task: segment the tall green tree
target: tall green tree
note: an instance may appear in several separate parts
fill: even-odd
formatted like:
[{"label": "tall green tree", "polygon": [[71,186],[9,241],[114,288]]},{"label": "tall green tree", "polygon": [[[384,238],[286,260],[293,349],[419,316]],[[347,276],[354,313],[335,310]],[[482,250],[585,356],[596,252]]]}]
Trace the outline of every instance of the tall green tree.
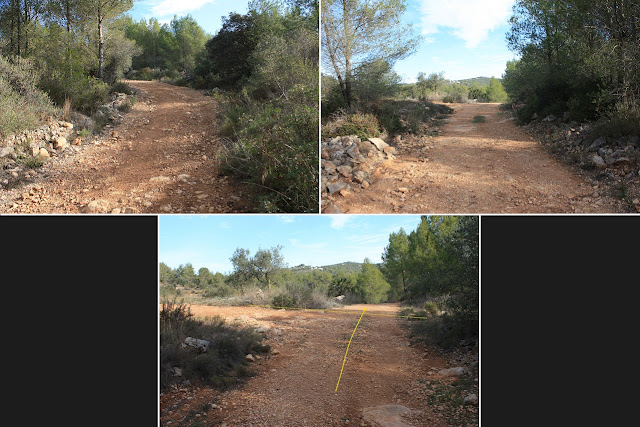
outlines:
[{"label": "tall green tree", "polygon": [[407,290],[407,282],[409,278],[409,241],[406,232],[402,228],[397,232],[392,232],[389,237],[389,243],[385,248],[382,257],[383,262],[381,269],[387,281],[390,285],[391,289],[389,293],[390,299],[395,301],[403,299]]},{"label": "tall green tree", "polygon": [[321,2],[322,18],[322,56],[328,69],[332,70],[340,85],[340,89],[347,106],[351,107],[353,100],[353,88],[354,72],[360,67],[378,60],[385,61],[392,65],[397,60],[404,58],[414,52],[421,38],[413,34],[411,26],[403,23],[401,19],[406,9],[405,0],[327,0]]},{"label": "tall green tree", "polygon": [[190,14],[180,18],[174,17],[170,24],[175,41],[175,65],[178,69],[191,75],[196,65],[196,58],[204,48],[205,44],[208,40],[208,36]]},{"label": "tall green tree", "polygon": [[95,23],[97,31],[97,48],[98,70],[98,78],[104,81],[104,60],[105,62],[104,52],[106,40],[109,36],[108,31],[109,26],[123,13],[129,10],[133,7],[134,0],[86,0],[82,3],[83,9],[83,13]]},{"label": "tall green tree", "polygon": [[282,268],[287,267],[282,254],[281,253],[283,247],[279,245],[268,249],[259,249],[250,261],[250,265],[252,269],[252,273],[261,283],[266,284],[268,290],[271,290],[271,283],[275,274]]},{"label": "tall green tree", "polygon": [[242,294],[244,294],[244,286],[250,283],[250,282],[254,277],[254,271],[250,257],[250,251],[242,248],[237,248],[232,255],[230,259],[233,266],[233,271],[229,277],[229,281],[236,287],[240,288]]},{"label": "tall green tree", "polygon": [[239,89],[240,85],[246,81],[251,74],[252,70],[250,59],[259,40],[257,34],[256,17],[254,12],[250,11],[247,15],[242,15],[234,12],[223,18],[222,28],[206,44],[206,52],[195,73],[200,75],[202,79],[206,80],[208,85],[220,87],[226,89]]},{"label": "tall green tree", "polygon": [[387,294],[391,288],[389,284],[386,281],[381,271],[366,257],[362,266],[362,270],[358,276],[356,282],[356,290],[364,302],[375,304],[385,302],[388,298]]},{"label": "tall green tree", "polygon": [[640,65],[637,58],[640,53],[640,26],[637,19],[640,14],[640,2],[633,0],[518,0],[514,7],[514,14],[510,21],[511,29],[507,35],[508,47],[520,55],[520,60],[509,64],[504,77],[506,89],[510,97],[526,104],[526,108],[520,111],[520,120],[527,122],[535,111],[541,115],[569,112],[571,117],[578,120],[594,119],[612,114],[635,111],[636,118],[640,120]]}]

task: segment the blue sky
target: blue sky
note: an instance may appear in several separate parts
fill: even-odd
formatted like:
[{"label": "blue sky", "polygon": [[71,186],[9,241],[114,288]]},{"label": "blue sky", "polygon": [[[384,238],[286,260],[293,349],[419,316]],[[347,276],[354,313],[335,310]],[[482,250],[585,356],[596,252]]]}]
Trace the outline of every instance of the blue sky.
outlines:
[{"label": "blue sky", "polygon": [[222,17],[227,16],[232,12],[243,14],[247,12],[248,0],[140,0],[134,2],[134,6],[128,13],[135,20],[157,18],[161,23],[170,22],[174,15],[180,17],[190,14],[207,33],[213,35],[222,27]]},{"label": "blue sky", "polygon": [[347,261],[362,262],[366,256],[374,263],[382,262],[381,256],[388,243],[389,234],[402,228],[408,233],[416,229],[420,221],[420,215],[251,215],[159,215],[159,260],[174,268],[190,262],[196,270],[204,266],[215,272],[227,273],[233,271],[229,259],[237,247],[250,250],[252,256],[259,248],[266,249],[279,245],[283,246],[282,253],[288,266],[295,266],[301,264],[317,266],[334,264]]},{"label": "blue sky", "polygon": [[404,21],[413,24],[416,33],[423,35],[424,40],[415,54],[395,64],[395,71],[407,82],[415,82],[419,72],[431,73],[444,71],[446,79],[455,80],[484,76],[500,78],[504,72],[507,61],[514,59],[514,54],[507,49],[505,35],[509,28],[508,20],[515,0],[408,0]]}]

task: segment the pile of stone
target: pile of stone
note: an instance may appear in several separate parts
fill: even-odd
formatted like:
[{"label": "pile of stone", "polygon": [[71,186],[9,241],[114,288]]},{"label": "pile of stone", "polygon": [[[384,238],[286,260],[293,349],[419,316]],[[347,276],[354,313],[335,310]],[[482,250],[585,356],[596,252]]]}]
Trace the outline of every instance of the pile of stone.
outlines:
[{"label": "pile of stone", "polygon": [[121,121],[124,117],[124,116],[121,112],[123,108],[126,104],[130,104],[129,98],[127,94],[118,92],[111,95],[110,102],[99,107],[95,114],[96,118],[105,118],[112,121],[117,122]]},{"label": "pile of stone", "polygon": [[368,138],[364,140],[354,135],[349,135],[327,139],[322,142],[321,157],[321,175],[322,195],[323,199],[330,195],[356,187],[361,188],[367,188],[372,182],[372,171],[383,161],[389,159],[395,159],[396,149],[380,138]]},{"label": "pile of stone", "polygon": [[636,180],[640,175],[640,136],[613,137],[603,136],[597,138],[589,137],[590,125],[566,121],[566,116],[561,119],[553,115],[549,115],[541,120],[534,120],[524,128],[544,143],[551,145],[554,152],[580,164],[584,169],[592,168],[601,173],[606,173],[615,177]]},{"label": "pile of stone", "polygon": [[50,121],[50,122],[34,130],[26,130],[21,133],[12,135],[4,139],[0,148],[0,157],[14,157],[26,155],[36,156],[40,155],[45,158],[50,157],[50,153],[54,150],[64,150],[69,144],[68,138],[72,131],[74,126],[72,123],[61,121]]}]

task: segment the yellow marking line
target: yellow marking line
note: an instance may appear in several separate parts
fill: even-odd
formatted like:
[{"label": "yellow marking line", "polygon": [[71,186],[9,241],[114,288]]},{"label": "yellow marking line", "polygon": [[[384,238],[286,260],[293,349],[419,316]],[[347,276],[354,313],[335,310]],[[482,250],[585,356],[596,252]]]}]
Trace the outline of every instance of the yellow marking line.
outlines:
[{"label": "yellow marking line", "polygon": [[335,392],[338,392],[337,391],[343,371],[346,360],[347,355],[351,341],[360,322],[366,310],[366,306],[363,310],[361,315],[353,331],[346,350],[339,378],[336,387]]},{"label": "yellow marking line", "polygon": [[[247,305],[250,307],[271,308],[276,309],[297,310],[312,311],[335,312],[338,313],[357,313],[360,311],[344,310],[320,309],[311,309],[292,307],[283,307],[264,305]],[[366,315],[380,316],[393,317],[415,319],[429,319],[428,317],[412,316],[395,315],[391,314],[373,313],[370,312]]]}]

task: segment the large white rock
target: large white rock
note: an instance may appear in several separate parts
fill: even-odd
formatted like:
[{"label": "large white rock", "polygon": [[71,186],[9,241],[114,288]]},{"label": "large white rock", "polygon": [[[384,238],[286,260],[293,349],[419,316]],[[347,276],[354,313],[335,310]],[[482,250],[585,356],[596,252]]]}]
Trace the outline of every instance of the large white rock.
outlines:
[{"label": "large white rock", "polygon": [[412,425],[403,422],[401,416],[415,412],[418,412],[403,406],[390,404],[386,405],[382,405],[374,407],[364,408],[363,411],[363,416],[364,420],[374,426],[381,427],[412,427]]},{"label": "large white rock", "polygon": [[389,146],[385,141],[379,138],[368,138],[368,141],[375,145],[378,150],[382,151]]}]

